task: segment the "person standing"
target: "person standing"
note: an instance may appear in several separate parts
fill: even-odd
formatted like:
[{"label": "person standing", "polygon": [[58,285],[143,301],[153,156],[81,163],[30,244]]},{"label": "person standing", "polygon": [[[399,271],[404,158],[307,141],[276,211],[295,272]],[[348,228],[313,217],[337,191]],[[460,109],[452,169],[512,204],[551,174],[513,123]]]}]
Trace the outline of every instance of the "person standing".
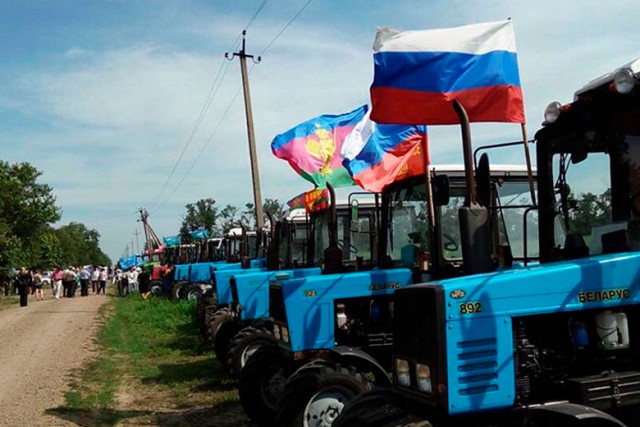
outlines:
[{"label": "person standing", "polygon": [[99,295],[101,291],[104,296],[106,293],[107,271],[107,267],[103,267],[99,269],[98,280],[98,288],[97,292]]},{"label": "person standing", "polygon": [[83,267],[80,272],[80,276],[81,296],[83,297],[88,296],[88,290],[90,278],[90,274],[87,268]]},{"label": "person standing", "polygon": [[132,266],[129,270],[127,274],[129,289],[129,293],[135,292],[139,289],[137,289],[138,285],[137,279],[139,274],[136,268]]},{"label": "person standing", "polygon": [[59,299],[60,297],[61,290],[62,286],[63,275],[64,273],[62,269],[58,266],[54,271],[53,275],[52,276],[52,288],[53,296],[55,299]]},{"label": "person standing", "polygon": [[96,294],[98,290],[99,280],[99,267],[96,265],[94,265],[92,270],[90,274],[91,288],[92,294]]},{"label": "person standing", "polygon": [[42,275],[39,270],[36,270],[34,275],[33,273],[33,281],[35,290],[35,294],[36,300],[44,300],[44,296],[43,291],[44,284],[42,279]]},{"label": "person standing", "polygon": [[28,294],[30,289],[32,285],[33,279],[30,272],[26,270],[26,267],[22,266],[17,276],[17,286],[20,297],[20,307],[26,307],[28,303]]}]

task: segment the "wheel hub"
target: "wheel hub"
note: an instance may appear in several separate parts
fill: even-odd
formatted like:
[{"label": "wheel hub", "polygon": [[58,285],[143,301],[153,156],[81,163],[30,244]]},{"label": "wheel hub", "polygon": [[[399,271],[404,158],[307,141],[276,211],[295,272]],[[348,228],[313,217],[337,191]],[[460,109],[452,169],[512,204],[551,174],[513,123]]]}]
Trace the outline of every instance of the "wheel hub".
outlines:
[{"label": "wheel hub", "polygon": [[282,367],[278,367],[280,368],[273,369],[271,374],[267,379],[266,377],[265,385],[263,388],[263,395],[264,401],[272,407],[275,408],[279,399],[279,398],[284,391],[287,378]]},{"label": "wheel hub", "polygon": [[341,412],[348,400],[343,394],[335,392],[319,392],[311,398],[305,409],[303,416],[303,423],[304,427],[330,427]]}]

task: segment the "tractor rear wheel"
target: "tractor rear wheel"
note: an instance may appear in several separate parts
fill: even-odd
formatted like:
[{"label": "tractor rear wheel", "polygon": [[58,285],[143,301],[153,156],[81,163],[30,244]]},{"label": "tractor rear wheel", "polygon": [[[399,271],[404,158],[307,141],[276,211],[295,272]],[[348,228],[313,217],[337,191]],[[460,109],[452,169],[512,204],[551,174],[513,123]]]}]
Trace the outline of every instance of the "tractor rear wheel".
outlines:
[{"label": "tractor rear wheel", "polygon": [[354,367],[320,359],[311,362],[301,368],[293,374],[287,382],[284,393],[280,401],[276,425],[284,427],[327,427],[331,426],[342,411],[346,404],[357,396],[370,390],[372,385],[365,374]]},{"label": "tractor rear wheel", "polygon": [[227,356],[226,368],[227,368],[231,377],[235,379],[239,377],[241,371],[246,364],[249,358],[262,346],[270,344],[277,344],[277,340],[269,330],[265,327],[258,327],[250,326],[242,329],[235,335],[229,344]]},{"label": "tractor rear wheel", "polygon": [[293,361],[284,357],[276,345],[267,345],[258,349],[247,362],[240,375],[238,388],[241,405],[249,418],[258,425],[272,425],[276,415],[279,399],[284,389],[287,379],[295,368]]},{"label": "tractor rear wheel", "polygon": [[213,345],[214,352],[220,364],[224,366],[227,359],[227,354],[229,343],[238,330],[238,326],[235,317],[229,307],[218,309],[212,316],[212,318],[208,328],[209,333],[208,334]]}]

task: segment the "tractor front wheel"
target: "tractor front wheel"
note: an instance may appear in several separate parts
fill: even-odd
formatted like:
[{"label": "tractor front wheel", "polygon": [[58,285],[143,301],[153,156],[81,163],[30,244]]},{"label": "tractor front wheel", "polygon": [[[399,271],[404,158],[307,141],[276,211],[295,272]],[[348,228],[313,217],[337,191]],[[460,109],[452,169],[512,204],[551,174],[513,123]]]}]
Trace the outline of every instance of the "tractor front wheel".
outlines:
[{"label": "tractor front wheel", "polygon": [[235,335],[229,344],[228,350],[226,367],[231,377],[235,379],[239,377],[241,371],[251,356],[262,346],[272,344],[277,344],[277,340],[267,328],[263,327],[258,327],[250,326],[242,329]]},{"label": "tractor front wheel", "polygon": [[208,330],[208,334],[213,345],[214,352],[220,364],[224,366],[227,359],[227,354],[229,343],[233,337],[237,333],[238,327],[237,322],[230,308],[226,307],[218,310],[213,314]]},{"label": "tractor front wheel", "polygon": [[258,349],[247,362],[240,375],[238,390],[241,404],[248,417],[258,425],[272,425],[277,413],[278,402],[284,390],[287,379],[295,367],[292,361],[282,356],[277,346],[273,345],[267,345]]},{"label": "tractor front wheel", "polygon": [[352,366],[339,364],[324,360],[315,360],[302,367],[292,375],[285,387],[285,391],[280,402],[276,425],[284,427],[298,427],[302,426],[327,427],[332,426],[346,404],[360,394],[370,390],[372,385],[364,373]]}]

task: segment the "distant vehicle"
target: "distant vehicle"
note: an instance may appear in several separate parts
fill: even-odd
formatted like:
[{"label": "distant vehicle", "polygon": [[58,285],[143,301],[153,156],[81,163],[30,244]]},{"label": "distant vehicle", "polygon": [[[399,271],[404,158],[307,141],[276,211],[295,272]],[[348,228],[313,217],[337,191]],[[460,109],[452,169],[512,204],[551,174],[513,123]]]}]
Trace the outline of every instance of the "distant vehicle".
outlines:
[{"label": "distant vehicle", "polygon": [[41,275],[42,275],[42,279],[43,284],[47,285],[51,285],[52,281],[52,277],[51,272],[47,271],[43,271]]}]

